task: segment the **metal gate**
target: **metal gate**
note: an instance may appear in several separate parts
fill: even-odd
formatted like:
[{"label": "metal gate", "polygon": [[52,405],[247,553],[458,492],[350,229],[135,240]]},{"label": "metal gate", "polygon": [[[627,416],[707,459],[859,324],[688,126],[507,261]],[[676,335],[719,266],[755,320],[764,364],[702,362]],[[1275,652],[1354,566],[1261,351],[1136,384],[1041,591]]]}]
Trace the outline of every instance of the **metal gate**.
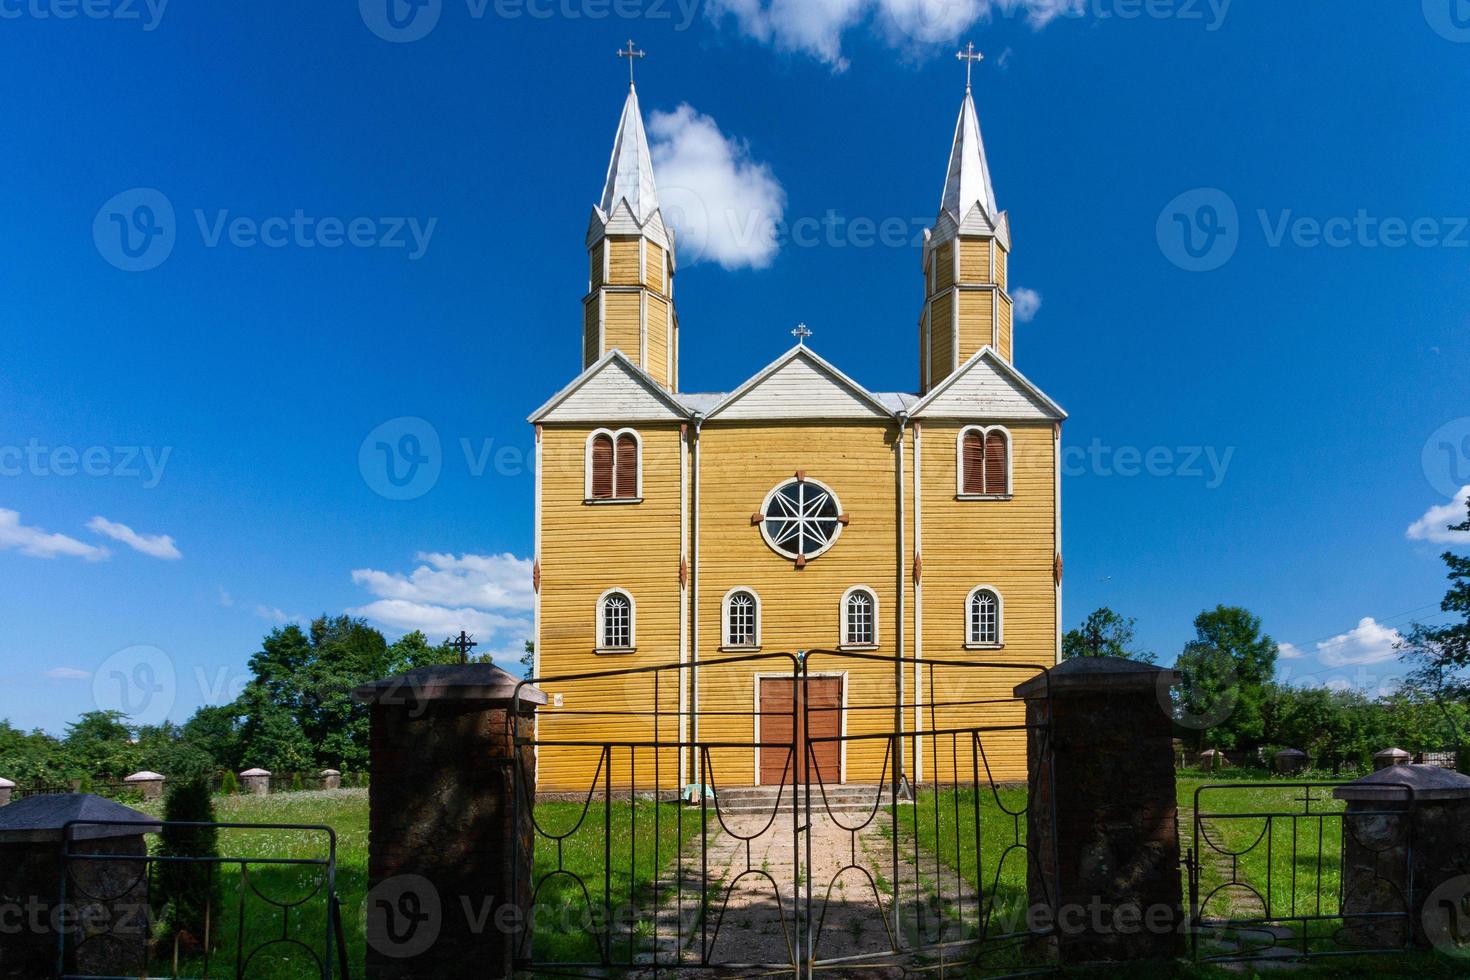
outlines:
[{"label": "metal gate", "polygon": [[1360,956],[1404,952],[1411,946],[1413,930],[1412,894],[1414,791],[1408,784],[1380,783],[1387,800],[1349,811],[1331,792],[1347,782],[1275,782],[1209,785],[1196,789],[1186,861],[1189,884],[1191,950],[1197,962],[1276,962],[1338,956]]},{"label": "metal gate", "polygon": [[513,890],[529,900],[531,915],[515,960],[522,974],[602,976],[676,970],[800,976],[873,968],[1008,975],[1049,969],[1052,954],[1028,927],[1028,872],[1041,861],[1037,844],[1027,839],[1030,815],[1038,779],[1050,778],[1048,731],[1033,732],[1029,780],[1026,706],[1010,692],[1047,668],[960,660],[901,660],[873,653],[825,651],[758,653],[687,663],[530,679],[550,700],[533,722],[511,711],[519,757],[516,786],[518,868],[533,869]]}]

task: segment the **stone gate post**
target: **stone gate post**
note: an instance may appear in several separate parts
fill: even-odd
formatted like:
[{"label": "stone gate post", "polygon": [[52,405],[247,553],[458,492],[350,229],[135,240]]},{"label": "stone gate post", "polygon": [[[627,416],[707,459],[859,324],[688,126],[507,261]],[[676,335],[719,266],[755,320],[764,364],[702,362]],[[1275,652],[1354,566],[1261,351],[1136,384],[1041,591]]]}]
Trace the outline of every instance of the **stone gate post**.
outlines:
[{"label": "stone gate post", "polygon": [[1183,950],[1184,923],[1169,687],[1180,679],[1176,671],[1116,658],[1075,658],[1015,688],[1015,696],[1026,699],[1030,796],[1028,839],[1033,857],[1027,877],[1033,932],[1050,930],[1062,964],[1173,958]]},{"label": "stone gate post", "polygon": [[[534,688],[522,688],[519,715],[512,708],[518,680],[491,664],[424,667],[356,689],[354,697],[371,705],[369,878],[367,976],[372,980],[452,980],[508,977],[524,930],[530,903],[530,856],[532,836],[529,807],[521,805],[516,823],[514,766],[519,762],[525,774],[524,799],[534,800],[534,761],[530,748],[516,756],[511,722],[519,721],[525,730],[547,698]],[[522,860],[518,877],[512,870],[518,854]]]}]

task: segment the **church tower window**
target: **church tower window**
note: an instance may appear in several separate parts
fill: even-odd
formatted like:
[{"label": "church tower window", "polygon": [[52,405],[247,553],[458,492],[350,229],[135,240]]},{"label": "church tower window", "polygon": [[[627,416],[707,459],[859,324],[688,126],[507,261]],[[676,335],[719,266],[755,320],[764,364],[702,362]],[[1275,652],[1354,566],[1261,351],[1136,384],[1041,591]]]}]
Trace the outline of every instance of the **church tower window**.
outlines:
[{"label": "church tower window", "polygon": [[983,586],[971,591],[968,600],[968,615],[967,646],[988,648],[1003,646],[1003,607],[999,592],[987,586]]},{"label": "church tower window", "polygon": [[635,647],[635,606],[631,596],[627,593],[619,590],[611,590],[600,597],[598,605],[598,650],[604,652],[631,652]]},{"label": "church tower window", "polygon": [[614,502],[635,503],[641,500],[641,439],[634,430],[624,430],[615,433],[607,430],[598,430],[589,435],[586,453],[586,477],[585,498],[590,502]]},{"label": "church tower window", "polygon": [[1001,427],[986,428],[970,427],[963,430],[960,437],[958,457],[959,485],[957,492],[960,497],[978,497],[1003,498],[1011,495],[1011,442],[1009,432]]}]

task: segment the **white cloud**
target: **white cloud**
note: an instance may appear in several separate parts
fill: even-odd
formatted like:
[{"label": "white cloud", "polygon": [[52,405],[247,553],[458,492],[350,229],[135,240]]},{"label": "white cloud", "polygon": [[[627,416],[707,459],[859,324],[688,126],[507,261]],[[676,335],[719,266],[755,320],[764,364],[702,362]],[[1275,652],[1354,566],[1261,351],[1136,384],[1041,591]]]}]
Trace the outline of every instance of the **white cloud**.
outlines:
[{"label": "white cloud", "polygon": [[1011,293],[1014,306],[1015,317],[1019,322],[1026,323],[1032,322],[1042,306],[1042,296],[1037,291],[1023,287],[1017,287]]},{"label": "white cloud", "polygon": [[1431,508],[1417,521],[1408,528],[1406,533],[1409,540],[1419,540],[1441,544],[1470,544],[1470,533],[1448,530],[1452,526],[1464,523],[1470,506],[1470,485],[1460,490],[1452,502]]},{"label": "white cloud", "polygon": [[686,103],[669,113],[655,112],[650,117],[651,150],[657,174],[662,214],[678,234],[681,257],[690,262],[713,261],[726,269],[769,267],[779,251],[778,226],[785,217],[786,193],[768,165],[752,160],[747,144],[724,135],[713,118],[701,114]]},{"label": "white cloud", "polygon": [[260,618],[283,625],[292,622],[302,623],[306,621],[306,616],[298,614],[294,615],[285,613],[281,608],[258,604],[253,612]]},{"label": "white cloud", "polygon": [[87,544],[63,534],[49,533],[37,528],[21,524],[19,512],[0,508],[0,550],[15,549],[28,556],[49,559],[60,557],[79,557],[89,561],[101,561],[111,556],[108,549]]},{"label": "white cloud", "polygon": [[182,555],[171,536],[140,534],[127,525],[110,521],[100,516],[91,519],[87,525],[89,530],[124,544],[136,551],[162,560],[180,560]]},{"label": "white cloud", "polygon": [[91,677],[91,672],[69,667],[58,667],[47,670],[44,676],[51,679],[78,680],[83,680]]},{"label": "white cloud", "polygon": [[1280,659],[1289,660],[1298,659],[1305,656],[1304,652],[1294,645],[1290,643],[1279,643],[1279,655]]},{"label": "white cloud", "polygon": [[422,631],[433,643],[466,629],[480,642],[479,652],[519,656],[524,642],[531,637],[531,621],[525,614],[534,608],[533,561],[509,554],[493,555],[421,553],[415,557],[421,564],[408,574],[368,569],[353,570],[352,579],[377,599],[347,612],[400,632]]},{"label": "white cloud", "polygon": [[1349,632],[1317,644],[1316,649],[1320,662],[1327,667],[1340,667],[1379,663],[1396,658],[1400,654],[1396,647],[1403,638],[1397,630],[1379,624],[1371,617],[1364,617],[1356,628]]},{"label": "white cloud", "polygon": [[219,603],[222,607],[229,608],[233,608],[235,604],[235,600],[231,595],[224,587],[220,586],[218,589],[218,595]]},{"label": "white cloud", "polygon": [[729,17],[743,35],[782,51],[807,54],[841,72],[849,65],[842,52],[843,37],[852,29],[865,23],[891,47],[915,52],[936,44],[953,42],[974,25],[998,17],[1024,16],[1033,29],[1040,29],[1059,16],[1084,13],[1086,0],[711,0],[707,11],[716,22]]}]

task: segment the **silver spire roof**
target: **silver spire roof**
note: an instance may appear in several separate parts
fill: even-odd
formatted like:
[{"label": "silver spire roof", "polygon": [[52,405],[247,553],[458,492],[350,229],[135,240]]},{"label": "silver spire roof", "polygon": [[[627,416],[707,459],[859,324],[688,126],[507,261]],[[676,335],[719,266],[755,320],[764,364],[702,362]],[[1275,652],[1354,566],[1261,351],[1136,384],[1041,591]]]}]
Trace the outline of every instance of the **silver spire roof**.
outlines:
[{"label": "silver spire roof", "polygon": [[957,223],[963,222],[976,203],[981,205],[986,218],[993,223],[996,219],[998,210],[976,110],[970,89],[967,87],[956,128],[948,172],[942,199],[941,212],[948,212]]},{"label": "silver spire roof", "polygon": [[634,218],[641,226],[659,207],[650,151],[645,131],[636,89],[631,85],[620,121],[600,207],[604,215],[611,216],[620,202],[626,200]]}]

